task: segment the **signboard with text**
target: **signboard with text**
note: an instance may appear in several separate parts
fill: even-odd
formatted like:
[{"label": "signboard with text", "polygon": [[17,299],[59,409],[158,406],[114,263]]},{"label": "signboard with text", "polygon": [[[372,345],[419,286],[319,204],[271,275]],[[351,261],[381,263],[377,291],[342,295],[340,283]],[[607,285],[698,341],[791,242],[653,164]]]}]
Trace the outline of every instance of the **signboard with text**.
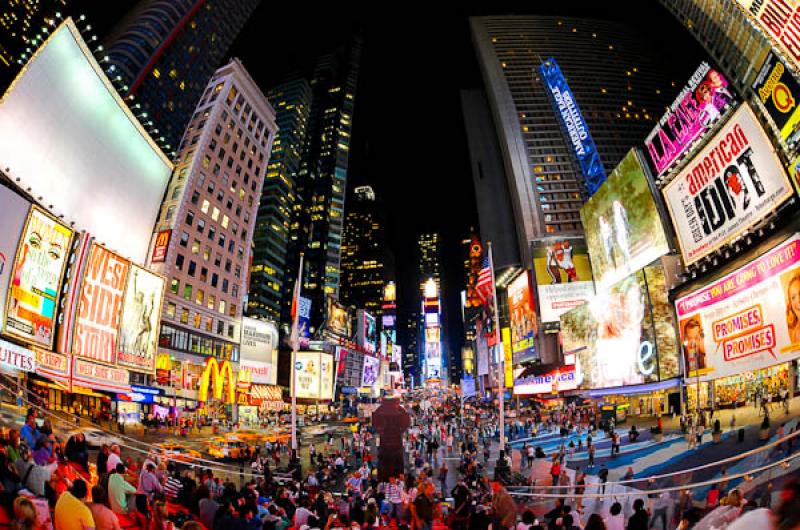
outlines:
[{"label": "signboard with text", "polygon": [[759,101],[764,107],[775,126],[778,130],[782,139],[791,142],[797,140],[800,134],[798,130],[800,123],[800,107],[797,99],[800,95],[800,86],[793,75],[784,64],[774,53],[770,52],[764,62],[753,86],[753,90]]},{"label": "signboard with text", "polygon": [[800,4],[795,0],[736,0],[755,25],[765,33],[779,50],[792,62],[795,68],[800,67]]},{"label": "signboard with text", "polygon": [[703,381],[750,371],[795,359],[800,357],[800,236],[795,235],[755,260],[697,291],[678,298],[675,303],[688,377],[698,376]]},{"label": "signboard with text", "polygon": [[161,263],[165,262],[172,230],[168,229],[167,230],[163,230],[157,233],[155,240],[151,257],[151,263]]},{"label": "signboard with text", "polygon": [[529,272],[524,270],[519,276],[508,285],[507,291],[510,328],[510,347],[513,354],[513,363],[519,363],[536,359],[535,340],[537,333],[537,323]]},{"label": "signboard with text", "polygon": [[532,247],[533,263],[538,295],[538,304],[541,321],[545,323],[558,323],[560,315],[586,302],[594,293],[594,283],[592,277],[592,270],[585,240],[581,238],[548,238],[535,240]]},{"label": "signboard with text", "polygon": [[685,265],[694,263],[725,245],[768,215],[792,195],[792,189],[785,171],[770,142],[749,106],[744,104],[696,156],[662,191],[673,222]]}]

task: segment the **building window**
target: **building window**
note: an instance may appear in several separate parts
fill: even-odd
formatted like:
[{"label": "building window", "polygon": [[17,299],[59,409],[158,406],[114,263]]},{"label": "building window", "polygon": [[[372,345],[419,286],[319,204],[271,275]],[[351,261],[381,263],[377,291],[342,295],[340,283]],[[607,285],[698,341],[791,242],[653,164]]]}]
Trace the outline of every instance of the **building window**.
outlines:
[{"label": "building window", "polygon": [[211,333],[213,330],[213,319],[210,317],[206,317],[206,321],[205,330],[206,332]]},{"label": "building window", "polygon": [[210,295],[208,296],[207,303],[207,308],[211,310],[213,310],[216,306],[216,300],[215,295]]},{"label": "building window", "polygon": [[230,272],[232,263],[230,259],[227,259],[225,265],[225,270],[226,272]]},{"label": "building window", "polygon": [[204,292],[202,289],[198,289],[195,294],[195,303],[198,305],[202,306],[205,300],[205,297]]},{"label": "building window", "polygon": [[215,182],[210,180],[207,188],[207,192],[210,194],[213,193],[213,192],[215,188]]},{"label": "building window", "polygon": [[202,204],[201,211],[204,213],[208,213],[209,208],[210,206],[210,202],[206,199],[204,199]]},{"label": "building window", "polygon": [[170,292],[177,295],[179,290],[179,282],[178,280],[173,278],[171,281],[170,286]]},{"label": "building window", "polygon": [[220,210],[215,206],[214,208],[213,206],[212,214],[211,216],[213,221],[218,221],[220,212]]},{"label": "building window", "polygon": [[177,254],[175,263],[178,270],[183,270],[184,258],[185,257],[181,254]]},{"label": "building window", "polygon": [[233,252],[234,246],[234,241],[232,238],[229,242],[228,247],[228,252],[231,253]]},{"label": "building window", "polygon": [[232,295],[234,298],[238,298],[239,287],[238,284],[234,284],[232,287]]},{"label": "building window", "polygon": [[224,228],[228,228],[229,222],[229,218],[227,215],[223,215],[221,225]]},{"label": "building window", "polygon": [[228,281],[227,279],[223,279],[222,284],[222,292],[227,294],[228,292]]},{"label": "building window", "polygon": [[189,238],[189,234],[186,232],[182,232],[179,244],[184,247],[187,247]]},{"label": "building window", "polygon": [[192,285],[188,283],[184,285],[183,298],[190,301],[191,300],[192,292]]},{"label": "building window", "polygon": [[189,314],[189,310],[185,308],[183,308],[181,313],[181,317],[180,319],[181,323],[186,324],[188,324]]},{"label": "building window", "polygon": [[231,317],[235,317],[236,315],[236,308],[237,308],[236,304],[231,304],[230,307],[229,312],[229,316]]},{"label": "building window", "polygon": [[208,269],[205,267],[201,267],[200,278],[200,279],[203,283],[207,282],[208,274]]},{"label": "building window", "polygon": [[219,303],[219,313],[223,314],[224,315],[226,311],[226,304],[225,300],[220,300]]},{"label": "building window", "polygon": [[175,206],[169,206],[166,211],[165,220],[169,220],[173,217],[175,210]]},{"label": "building window", "polygon": [[217,287],[218,283],[218,274],[216,273],[212,273],[211,278],[211,286],[213,287]]},{"label": "building window", "polygon": [[186,225],[191,226],[193,223],[194,218],[194,214],[191,210],[187,212],[187,213],[185,221]]},{"label": "building window", "polygon": [[199,254],[200,250],[200,241],[195,239],[193,242],[191,250],[193,255],[194,254]]},{"label": "building window", "polygon": [[195,276],[196,270],[196,263],[193,261],[191,259],[189,265],[188,270],[188,274],[193,277]]},{"label": "building window", "polygon": [[218,320],[217,323],[217,334],[223,334],[224,332],[224,322],[220,320]]},{"label": "building window", "polygon": [[216,232],[214,227],[212,226],[210,226],[208,232],[208,239],[212,241],[214,240]]},{"label": "building window", "polygon": [[191,198],[191,203],[196,205],[198,203],[200,195],[198,191],[194,191]]},{"label": "building window", "polygon": [[240,246],[237,251],[237,258],[240,260],[244,259],[243,258],[243,248]]},{"label": "building window", "polygon": [[205,220],[201,218],[198,219],[197,227],[196,227],[198,232],[202,234],[204,232],[205,224]]},{"label": "building window", "polygon": [[198,329],[200,328],[201,320],[201,316],[199,313],[195,313],[193,319],[193,323],[194,327]]},{"label": "building window", "polygon": [[221,234],[218,241],[218,245],[223,248],[224,248],[225,242],[225,235],[223,234]]},{"label": "building window", "polygon": [[205,246],[203,252],[203,257],[204,261],[208,261],[210,259],[211,247],[209,246]]},{"label": "building window", "polygon": [[166,313],[169,318],[174,318],[176,313],[176,304],[172,303],[173,302],[168,302],[167,304]]},{"label": "building window", "polygon": [[234,325],[230,324],[228,326],[228,337],[233,338],[234,334]]},{"label": "building window", "polygon": [[234,274],[236,278],[240,278],[241,276],[241,266],[238,265],[235,267]]}]

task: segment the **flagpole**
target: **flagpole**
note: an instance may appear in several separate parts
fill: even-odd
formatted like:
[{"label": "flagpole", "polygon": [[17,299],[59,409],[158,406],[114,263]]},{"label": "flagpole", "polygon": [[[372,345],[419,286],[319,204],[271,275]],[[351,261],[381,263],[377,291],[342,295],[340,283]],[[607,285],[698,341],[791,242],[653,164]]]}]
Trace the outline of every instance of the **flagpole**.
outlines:
[{"label": "flagpole", "polygon": [[505,422],[504,399],[504,357],[503,346],[500,333],[499,308],[498,310],[499,302],[495,280],[495,272],[493,260],[492,245],[491,241],[487,241],[488,253],[492,282],[492,293],[494,297],[494,316],[495,348],[500,350],[498,356],[498,380],[499,420],[499,449],[501,453],[505,450]]},{"label": "flagpole", "polygon": [[294,311],[292,328],[290,340],[292,349],[291,360],[291,382],[290,386],[291,394],[291,436],[292,458],[297,458],[297,441],[296,424],[297,420],[296,411],[297,407],[296,398],[296,387],[295,370],[296,356],[299,346],[299,296],[301,291],[304,259],[303,253],[301,253],[299,263],[297,283],[295,287],[293,306]]}]

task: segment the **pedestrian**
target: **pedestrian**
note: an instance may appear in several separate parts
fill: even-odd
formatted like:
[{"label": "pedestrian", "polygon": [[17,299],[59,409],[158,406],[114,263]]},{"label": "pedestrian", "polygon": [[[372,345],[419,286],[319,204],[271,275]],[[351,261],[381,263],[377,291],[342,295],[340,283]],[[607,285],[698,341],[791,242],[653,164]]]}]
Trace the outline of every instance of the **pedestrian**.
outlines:
[{"label": "pedestrian", "polygon": [[447,489],[446,484],[448,472],[449,471],[446,462],[443,461],[439,469],[438,473],[438,477],[441,487],[442,497],[446,497]]},{"label": "pedestrian", "polygon": [[735,429],[736,422],[736,418],[735,414],[732,413],[730,423],[730,429],[732,433]]},{"label": "pedestrian", "polygon": [[588,463],[588,467],[594,467],[595,463],[595,445],[592,444],[588,446],[588,455],[589,459]]},{"label": "pedestrian", "polygon": [[633,504],[634,514],[629,518],[627,530],[648,530],[649,517],[646,510],[644,508],[644,501],[641,499],[636,499]]},{"label": "pedestrian", "polygon": [[598,472],[598,477],[600,480],[601,485],[600,490],[600,494],[605,494],[609,471],[604,464]]},{"label": "pedestrian", "polygon": [[554,455],[553,460],[551,465],[550,474],[552,478],[552,485],[555,486],[557,485],[561,474],[561,463],[560,459]]}]

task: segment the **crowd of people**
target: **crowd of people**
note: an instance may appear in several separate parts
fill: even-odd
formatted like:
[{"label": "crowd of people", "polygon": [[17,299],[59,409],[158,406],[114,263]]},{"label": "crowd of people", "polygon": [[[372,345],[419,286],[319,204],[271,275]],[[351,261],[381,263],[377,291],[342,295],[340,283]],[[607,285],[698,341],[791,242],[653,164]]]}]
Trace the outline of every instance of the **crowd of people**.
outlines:
[{"label": "crowd of people", "polygon": [[[783,499],[772,506],[772,484],[765,494],[747,496],[738,488],[717,492],[714,503],[695,502],[688,490],[675,495],[646,493],[630,499],[592,499],[586,472],[571,473],[563,442],[551,455],[535,444],[537,435],[544,433],[572,441],[576,432],[587,432],[588,448],[600,420],[592,411],[572,406],[550,413],[532,408],[528,416],[514,418],[504,426],[510,438],[533,438],[519,444],[523,469],[532,468],[537,459],[549,463],[553,491],[564,495],[556,499],[519,496],[499,472],[512,464],[508,456],[491,452],[501,427],[491,407],[474,404],[463,410],[455,394],[442,393],[409,395],[404,401],[412,422],[402,441],[407,456],[404,472],[381,477],[375,457],[379,437],[366,420],[338,439],[330,432],[323,441],[307,445],[302,459],[282,444],[268,444],[249,455],[248,473],[223,473],[199,463],[174,462],[155,454],[106,445],[92,458],[85,438],[79,433],[60,441],[49,422],[37,422],[37,411],[30,409],[20,430],[9,429],[0,440],[0,528],[19,530],[294,530],[369,529],[432,530],[437,527],[458,530],[602,530],[746,528],[800,528],[800,486],[791,481],[782,485]],[[605,495],[609,469],[601,464],[594,493]],[[622,441],[613,424],[605,422],[614,455]],[[631,428],[627,441],[635,441],[639,434]],[[634,477],[631,468],[623,479]]]}]

